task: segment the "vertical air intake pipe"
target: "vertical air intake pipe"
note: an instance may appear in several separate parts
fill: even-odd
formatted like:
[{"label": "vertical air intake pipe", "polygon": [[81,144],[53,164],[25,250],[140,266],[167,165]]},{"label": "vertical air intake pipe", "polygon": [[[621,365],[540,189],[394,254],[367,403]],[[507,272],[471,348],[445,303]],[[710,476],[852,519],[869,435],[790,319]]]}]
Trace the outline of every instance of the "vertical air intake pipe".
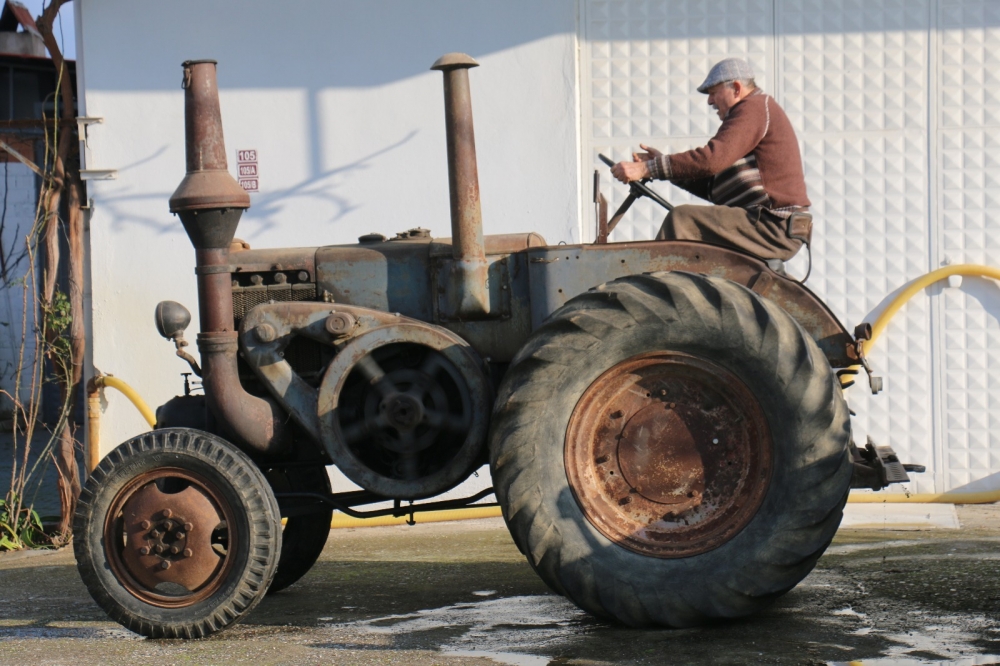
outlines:
[{"label": "vertical air intake pipe", "polygon": [[234,329],[231,277],[228,259],[229,247],[243,211],[250,206],[249,196],[228,172],[214,60],[184,61],[185,127],[187,174],[170,199],[170,211],[179,216],[196,251],[196,268],[201,329],[197,339],[203,366],[203,384],[209,408],[236,444],[255,452],[271,454],[279,451],[288,439],[287,415],[274,401],[250,395],[242,388],[237,371],[238,334]]},{"label": "vertical air intake pipe", "polygon": [[444,88],[454,271],[449,282],[447,295],[452,315],[465,318],[489,314],[490,306],[487,278],[488,267],[485,259],[477,165],[468,69],[479,66],[477,62],[466,54],[452,53],[443,56],[436,61],[431,69],[441,71],[444,76]]}]

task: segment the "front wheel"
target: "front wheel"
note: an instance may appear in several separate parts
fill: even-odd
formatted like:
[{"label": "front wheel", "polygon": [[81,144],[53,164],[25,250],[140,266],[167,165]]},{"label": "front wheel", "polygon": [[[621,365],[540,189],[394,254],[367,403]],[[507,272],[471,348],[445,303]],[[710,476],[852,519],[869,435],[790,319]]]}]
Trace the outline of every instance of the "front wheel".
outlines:
[{"label": "front wheel", "polygon": [[849,413],[827,360],[809,335],[780,307],[727,280],[683,273],[658,273],[621,278],[577,297],[555,312],[519,352],[500,388],[489,442],[495,488],[512,537],[546,583],[591,613],[633,625],[691,626],[710,619],[750,615],[790,589],[809,573],[837,530],[851,479]]},{"label": "front wheel", "polygon": [[79,572],[93,599],[115,620],[136,633],[155,638],[199,638],[218,631],[242,618],[261,600],[275,573],[281,548],[281,529],[278,505],[261,472],[246,455],[227,442],[211,434],[187,428],[169,428],[150,432],[123,443],[104,459],[92,473],[80,497],[74,523],[74,547]]}]

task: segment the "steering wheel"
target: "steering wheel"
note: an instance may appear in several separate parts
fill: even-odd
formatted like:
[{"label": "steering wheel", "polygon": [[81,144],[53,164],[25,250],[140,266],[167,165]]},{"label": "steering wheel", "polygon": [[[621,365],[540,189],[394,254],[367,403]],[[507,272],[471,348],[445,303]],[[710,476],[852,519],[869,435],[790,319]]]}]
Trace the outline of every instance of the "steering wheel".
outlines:
[{"label": "steering wheel", "polygon": [[[607,232],[611,232],[634,202],[641,197],[645,196],[660,205],[668,211],[672,211],[675,207],[667,201],[661,196],[646,185],[650,179],[645,179],[640,181],[631,181],[629,184],[630,192],[628,196],[619,207],[609,221]],[[610,167],[614,166],[615,162],[603,154],[597,154],[600,160]]]}]

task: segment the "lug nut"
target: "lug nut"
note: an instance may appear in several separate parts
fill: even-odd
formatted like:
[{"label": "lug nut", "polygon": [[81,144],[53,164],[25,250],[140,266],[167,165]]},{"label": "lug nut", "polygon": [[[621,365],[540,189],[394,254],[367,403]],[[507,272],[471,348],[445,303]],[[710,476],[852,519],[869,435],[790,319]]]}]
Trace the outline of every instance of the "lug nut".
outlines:
[{"label": "lug nut", "polygon": [[168,519],[172,517],[173,513],[171,509],[167,508],[162,511],[162,514],[164,518],[168,518]]},{"label": "lug nut", "polygon": [[185,538],[186,534],[182,531],[178,530],[174,535],[175,539],[180,540]]},{"label": "lug nut", "polygon": [[149,555],[150,551],[150,549],[148,546],[144,546],[139,549],[139,553],[144,556]]},{"label": "lug nut", "polygon": [[161,537],[163,533],[160,529],[155,529],[150,533],[153,538],[159,538]]},{"label": "lug nut", "polygon": [[184,558],[185,557],[190,557],[194,554],[193,553],[192,549],[188,548],[185,548],[182,553]]},{"label": "lug nut", "polygon": [[163,523],[162,527],[163,527],[164,531],[168,532],[173,529],[174,525],[173,521],[168,520]]},{"label": "lug nut", "polygon": [[155,551],[157,554],[161,554],[165,551],[165,547],[161,544],[157,544],[155,547]]},{"label": "lug nut", "polygon": [[179,546],[175,545],[171,547],[170,552],[175,555],[180,553],[181,552],[181,548]]},{"label": "lug nut", "polygon": [[161,568],[164,569],[169,569],[171,565],[170,561],[166,560],[164,560],[161,564]]},{"label": "lug nut", "polygon": [[188,532],[192,531],[194,526],[191,522],[185,522],[183,526],[185,531]]},{"label": "lug nut", "polygon": [[140,525],[142,529],[147,530],[151,527],[151,522],[148,520],[143,520]]}]

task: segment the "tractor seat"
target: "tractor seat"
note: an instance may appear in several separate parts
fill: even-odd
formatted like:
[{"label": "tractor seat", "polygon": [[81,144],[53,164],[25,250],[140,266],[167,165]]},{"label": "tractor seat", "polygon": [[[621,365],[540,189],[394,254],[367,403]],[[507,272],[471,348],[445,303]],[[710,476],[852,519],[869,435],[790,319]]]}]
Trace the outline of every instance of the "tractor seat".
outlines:
[{"label": "tractor seat", "polygon": [[[811,213],[797,212],[792,214],[787,218],[785,231],[787,238],[800,241],[806,246],[809,257],[809,269],[806,276],[801,282],[805,282],[811,271],[811,238],[813,223]],[[785,261],[779,259],[769,259],[764,261],[772,271],[786,278]]]}]

